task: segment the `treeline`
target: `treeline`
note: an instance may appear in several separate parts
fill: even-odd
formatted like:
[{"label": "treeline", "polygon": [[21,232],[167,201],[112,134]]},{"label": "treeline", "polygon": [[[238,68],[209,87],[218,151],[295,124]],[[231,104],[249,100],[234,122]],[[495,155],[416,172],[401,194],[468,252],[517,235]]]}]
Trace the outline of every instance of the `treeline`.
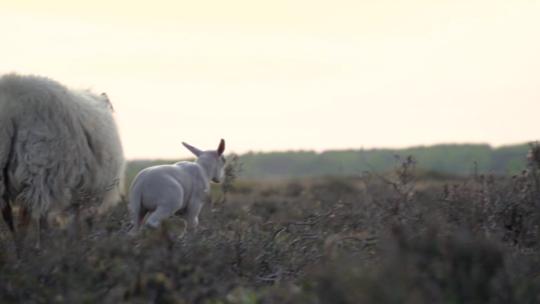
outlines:
[{"label": "treeline", "polygon": [[[270,179],[306,177],[329,175],[357,175],[366,171],[381,172],[391,170],[400,163],[400,160],[410,155],[416,160],[418,170],[430,173],[438,173],[452,175],[468,175],[475,172],[501,174],[514,174],[520,172],[525,166],[529,145],[525,144],[507,146],[496,148],[483,144],[447,144],[441,145],[413,147],[404,149],[366,149],[329,151],[318,153],[311,151],[269,152],[247,153],[239,156],[243,167],[241,177],[245,178]],[[168,163],[172,161],[132,161],[128,167],[128,176],[135,174],[142,168],[159,163]]]}]

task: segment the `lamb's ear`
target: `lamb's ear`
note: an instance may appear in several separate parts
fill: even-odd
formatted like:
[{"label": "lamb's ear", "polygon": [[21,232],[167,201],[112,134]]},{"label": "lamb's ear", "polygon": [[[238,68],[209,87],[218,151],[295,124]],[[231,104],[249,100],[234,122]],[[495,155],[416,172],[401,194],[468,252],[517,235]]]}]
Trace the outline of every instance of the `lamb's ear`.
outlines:
[{"label": "lamb's ear", "polygon": [[225,143],[224,139],[221,139],[220,143],[217,150],[218,154],[218,155],[222,155],[225,149]]},{"label": "lamb's ear", "polygon": [[202,152],[201,150],[184,142],[182,142],[183,145],[196,156],[198,157]]}]

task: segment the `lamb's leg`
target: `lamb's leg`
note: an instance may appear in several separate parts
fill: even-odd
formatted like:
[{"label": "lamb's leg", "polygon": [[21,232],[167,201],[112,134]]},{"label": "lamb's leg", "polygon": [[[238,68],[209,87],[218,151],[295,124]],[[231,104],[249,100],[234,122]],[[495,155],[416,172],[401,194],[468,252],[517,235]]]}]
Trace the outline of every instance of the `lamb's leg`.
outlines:
[{"label": "lamb's leg", "polygon": [[155,210],[151,212],[146,221],[145,225],[146,225],[152,228],[158,228],[162,221],[167,218],[175,214],[176,209],[166,205],[162,205],[164,206],[158,206]]},{"label": "lamb's leg", "polygon": [[131,222],[132,226],[129,232],[132,236],[133,235],[137,234],[140,228],[143,223],[144,218],[149,210],[145,208],[143,204],[142,197],[142,186],[139,175],[133,183],[130,190],[129,197],[128,210],[131,218]]},{"label": "lamb's leg", "polygon": [[187,215],[188,229],[191,231],[195,231],[197,226],[199,222],[198,217],[203,206],[203,200],[199,199],[198,199],[191,201],[188,208]]},{"label": "lamb's leg", "polygon": [[143,224],[144,219],[148,212],[148,210],[142,207],[141,207],[133,220],[134,228],[137,229]]},{"label": "lamb's leg", "polygon": [[143,225],[144,219],[148,212],[148,210],[144,208],[140,208],[138,211],[134,212],[130,209],[131,221],[132,226],[128,232],[129,235],[133,236],[137,235],[140,230],[141,226]]},{"label": "lamb's leg", "polygon": [[158,228],[161,222],[165,219],[175,214],[179,210],[183,207],[183,189],[180,187],[175,185],[173,186],[164,188],[164,190],[160,192],[160,197],[157,199],[155,204],[156,208],[151,212],[146,221],[145,225],[154,228]]}]

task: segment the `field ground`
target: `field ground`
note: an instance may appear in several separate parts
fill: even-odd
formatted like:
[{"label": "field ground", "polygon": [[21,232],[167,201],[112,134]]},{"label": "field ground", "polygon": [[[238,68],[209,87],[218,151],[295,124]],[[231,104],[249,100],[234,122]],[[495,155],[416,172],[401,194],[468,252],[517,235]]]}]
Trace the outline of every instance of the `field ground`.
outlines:
[{"label": "field ground", "polygon": [[198,232],[184,235],[184,223],[176,218],[170,219],[159,230],[147,230],[135,237],[128,236],[129,223],[125,203],[120,204],[104,216],[83,221],[77,234],[68,229],[49,229],[40,251],[32,249],[33,235],[27,236],[27,247],[17,259],[9,233],[2,231],[0,258],[0,303],[323,303],[540,303],[540,206],[539,163],[532,162],[521,175],[496,177],[481,175],[462,178],[416,176],[413,163],[406,159],[395,171],[382,175],[366,174],[354,177],[333,177],[265,182],[237,180],[225,195],[217,187],[202,213]]}]

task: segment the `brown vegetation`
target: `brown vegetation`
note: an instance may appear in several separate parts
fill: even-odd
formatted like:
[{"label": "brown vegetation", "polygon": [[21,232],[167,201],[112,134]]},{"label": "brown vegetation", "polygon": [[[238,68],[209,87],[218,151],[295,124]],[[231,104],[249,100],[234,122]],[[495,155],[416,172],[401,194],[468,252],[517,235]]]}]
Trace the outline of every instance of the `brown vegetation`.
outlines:
[{"label": "brown vegetation", "polygon": [[[176,219],[169,220],[158,231],[147,231],[134,239],[127,236],[128,222],[124,203],[103,218],[86,224],[86,229],[79,238],[67,237],[63,231],[51,230],[41,251],[26,251],[20,259],[15,258],[9,245],[0,251],[0,303],[82,303],[343,303],[539,303],[540,296],[540,147],[532,144],[528,167],[520,175],[504,177],[477,174],[465,179],[420,178],[416,173],[414,158],[403,158],[393,172],[385,175],[367,174],[345,178],[332,177],[306,180],[263,182],[240,180],[226,186],[226,196],[215,195],[214,201],[203,209],[199,232],[182,236],[184,224]],[[3,234],[2,245],[9,244],[8,234]]]}]

